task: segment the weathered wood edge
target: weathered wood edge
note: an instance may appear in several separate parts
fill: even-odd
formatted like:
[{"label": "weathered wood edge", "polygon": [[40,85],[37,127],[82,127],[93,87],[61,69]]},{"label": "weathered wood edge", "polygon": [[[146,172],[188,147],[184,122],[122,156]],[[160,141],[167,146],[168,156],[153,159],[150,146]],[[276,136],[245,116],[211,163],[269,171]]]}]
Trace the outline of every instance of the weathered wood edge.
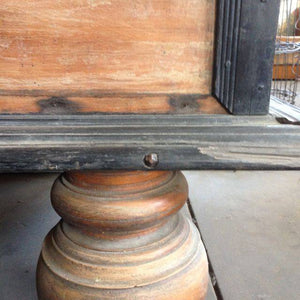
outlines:
[{"label": "weathered wood edge", "polygon": [[1,116],[0,120],[0,172],[55,171],[61,171],[75,169],[126,169],[130,170],[149,169],[145,164],[144,159],[147,154],[154,153],[158,155],[159,162],[155,169],[167,170],[178,169],[194,170],[199,169],[228,169],[232,170],[245,169],[263,169],[267,170],[300,169],[300,126],[279,124],[273,117],[255,117],[220,115],[191,116],[181,115],[176,116],[158,115],[154,116],[144,115],[121,115],[107,116],[103,115],[77,116]]}]

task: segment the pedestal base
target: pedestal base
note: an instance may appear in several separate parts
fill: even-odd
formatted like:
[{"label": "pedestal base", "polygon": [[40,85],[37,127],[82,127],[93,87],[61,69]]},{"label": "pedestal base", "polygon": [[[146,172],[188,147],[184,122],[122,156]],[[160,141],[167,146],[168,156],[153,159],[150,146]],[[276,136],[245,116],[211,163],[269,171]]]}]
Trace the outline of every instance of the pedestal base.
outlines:
[{"label": "pedestal base", "polygon": [[87,299],[180,299],[184,300],[195,299],[204,299],[208,282],[207,258],[197,230],[193,224],[178,212],[187,199],[187,184],[181,172],[69,172],[59,177],[52,188],[52,204],[63,220],[46,236],[37,270],[37,282],[38,296],[40,300],[68,299],[72,300]]}]

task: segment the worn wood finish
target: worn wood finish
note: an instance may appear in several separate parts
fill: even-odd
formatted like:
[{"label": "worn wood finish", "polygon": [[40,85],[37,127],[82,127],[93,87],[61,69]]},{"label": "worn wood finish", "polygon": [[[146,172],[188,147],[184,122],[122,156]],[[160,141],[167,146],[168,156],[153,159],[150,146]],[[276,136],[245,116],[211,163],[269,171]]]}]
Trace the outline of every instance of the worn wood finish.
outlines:
[{"label": "worn wood finish", "polygon": [[44,243],[37,270],[37,287],[39,300],[72,299],[162,299],[166,300],[173,299],[200,300],[205,298],[208,279],[207,258],[197,230],[190,220],[178,213],[188,197],[187,183],[181,172],[162,171],[144,172],[104,172],[79,172],[73,171],[60,176],[54,184],[51,195],[53,207],[63,219],[47,236]]},{"label": "worn wood finish", "polygon": [[[112,113],[117,114],[186,114],[226,114],[227,112],[222,106],[214,97],[201,95],[157,94],[150,95],[148,94],[134,94],[130,95],[104,94],[100,97],[96,94],[92,92],[83,93],[80,97],[75,93],[71,93],[67,91],[63,92],[52,92],[51,96],[43,95],[38,92],[31,91],[27,96],[25,93],[20,93],[18,96],[14,95],[0,96],[0,114],[52,114],[56,115],[61,114],[86,114],[97,113],[108,114]],[[35,96],[30,96],[29,94],[35,94]]]},{"label": "worn wood finish", "polygon": [[[215,292],[215,286],[213,285],[211,276],[210,271],[211,266],[210,265],[209,261],[208,260],[209,270],[209,276],[207,292],[205,299],[206,300],[218,300],[218,299]],[[182,214],[188,218],[190,220],[197,226],[197,223],[195,223],[195,219],[192,217],[191,212],[187,203],[186,203],[182,209],[181,210]],[[201,234],[200,232],[200,235],[202,242],[203,240]],[[207,256],[209,255],[207,251]],[[189,202],[189,197],[188,200],[187,202]],[[205,248],[205,245],[203,241],[204,246]],[[197,229],[199,230],[198,227]],[[188,178],[187,179],[188,181]]]},{"label": "worn wood finish", "polygon": [[150,168],[144,161],[145,157],[152,153],[157,155],[159,161],[153,168],[166,170],[175,169],[300,169],[300,127],[295,125],[286,125],[280,124],[272,117],[242,117],[222,115],[217,116],[203,115],[200,119],[199,116],[167,115],[130,115],[50,116],[38,116],[2,116],[0,122],[0,171],[5,172],[30,171],[60,171],[78,169],[130,169],[132,170]]},{"label": "worn wood finish", "polygon": [[84,91],[93,91],[99,95],[103,92],[126,93],[154,93],[211,94],[211,88],[215,14],[215,1],[199,0],[138,0],[129,1],[117,0],[74,0],[56,1],[46,0],[42,1],[30,0],[25,1],[7,0],[0,3],[0,67],[2,71],[0,77],[0,94],[12,93],[21,94],[37,90],[51,97],[53,91],[68,90],[75,94]]}]

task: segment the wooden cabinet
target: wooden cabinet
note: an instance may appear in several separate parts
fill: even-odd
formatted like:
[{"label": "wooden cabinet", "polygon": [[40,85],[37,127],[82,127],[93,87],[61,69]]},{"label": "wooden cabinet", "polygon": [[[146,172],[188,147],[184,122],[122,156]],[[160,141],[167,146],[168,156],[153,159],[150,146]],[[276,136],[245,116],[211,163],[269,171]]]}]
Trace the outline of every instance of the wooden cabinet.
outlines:
[{"label": "wooden cabinet", "polygon": [[[179,300],[205,299],[208,276],[206,255],[195,226],[178,212],[188,198],[187,184],[179,169],[300,169],[300,127],[280,124],[273,117],[249,115],[267,115],[268,109],[278,8],[278,1],[246,0],[58,0],[28,1],[4,0],[0,5],[0,172],[65,171],[56,181],[51,194],[53,206],[63,219],[49,234],[45,240],[37,271],[38,299],[136,299]],[[231,113],[249,116],[232,116]]]},{"label": "wooden cabinet", "polygon": [[41,1],[31,0],[25,1],[5,0],[0,6],[0,113],[5,114],[131,113],[138,114],[148,113],[193,114],[226,112],[217,103],[217,99],[233,114],[267,114],[274,48],[274,42],[278,11],[278,0],[272,2],[267,1],[181,0],[135,0],[131,1],[119,0],[89,0]]},{"label": "wooden cabinet", "polygon": [[144,158],[154,153],[160,159],[154,168],[165,169],[234,168],[281,168],[298,166],[295,145],[299,140],[297,128],[292,126],[277,126],[279,122],[269,117],[233,117],[229,113],[246,115],[267,114],[268,110],[276,28],[280,1],[209,0],[97,0],[23,1],[7,0],[0,3],[0,170],[7,171],[90,169],[149,169]]}]

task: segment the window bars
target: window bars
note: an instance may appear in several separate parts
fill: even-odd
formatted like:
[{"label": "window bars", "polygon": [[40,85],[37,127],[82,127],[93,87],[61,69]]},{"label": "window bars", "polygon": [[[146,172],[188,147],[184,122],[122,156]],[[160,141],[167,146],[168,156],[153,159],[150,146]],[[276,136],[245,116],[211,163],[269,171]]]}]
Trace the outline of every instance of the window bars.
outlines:
[{"label": "window bars", "polygon": [[300,62],[300,0],[281,0],[279,19],[276,42],[273,76],[272,90],[271,91],[272,96],[281,100],[289,102],[291,104],[295,104],[297,95],[297,87],[300,76],[299,68]]}]

